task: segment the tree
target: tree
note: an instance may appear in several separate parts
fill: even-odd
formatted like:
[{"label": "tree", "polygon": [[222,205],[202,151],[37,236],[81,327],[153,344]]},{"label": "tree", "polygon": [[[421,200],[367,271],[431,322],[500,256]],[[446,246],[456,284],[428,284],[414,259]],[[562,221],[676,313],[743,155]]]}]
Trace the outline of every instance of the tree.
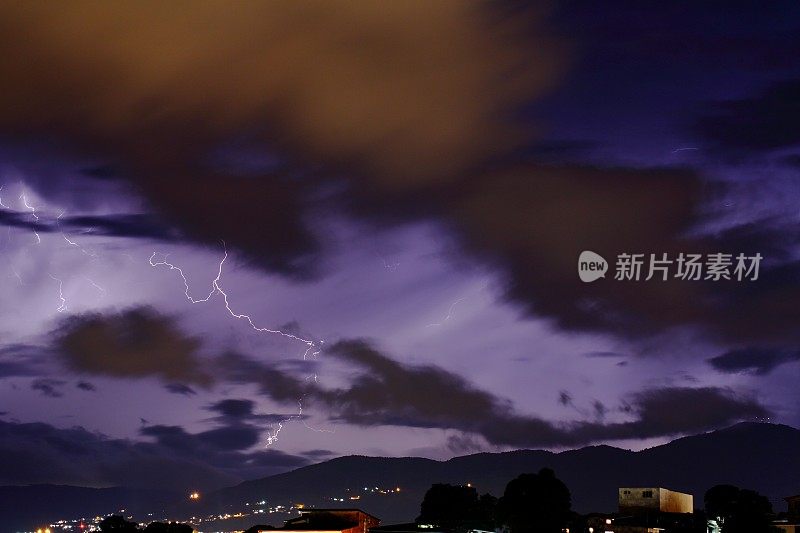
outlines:
[{"label": "tree", "polygon": [[100,530],[103,532],[136,532],[138,529],[137,523],[125,520],[122,516],[114,515],[103,519],[100,524]]},{"label": "tree", "polygon": [[571,495],[565,484],[555,476],[553,470],[545,468],[534,474],[523,474],[508,483],[503,496],[498,500],[497,510],[498,518],[501,523],[510,527],[512,533],[560,533],[567,523],[571,515]]},{"label": "tree", "polygon": [[457,529],[465,529],[472,525],[482,524],[486,527],[492,527],[496,501],[493,496],[486,494],[479,497],[476,489],[470,486],[443,484],[434,484],[426,493],[421,506],[420,516],[416,519],[418,523],[431,523],[443,527]]},{"label": "tree", "polygon": [[767,498],[753,490],[741,489],[732,485],[717,485],[708,490],[705,494],[704,500],[706,513],[709,519],[715,519],[721,528],[722,533],[767,533],[773,530],[771,524],[773,509]]},{"label": "tree", "polygon": [[194,529],[192,526],[186,524],[172,523],[152,522],[143,530],[147,533],[193,533]]}]

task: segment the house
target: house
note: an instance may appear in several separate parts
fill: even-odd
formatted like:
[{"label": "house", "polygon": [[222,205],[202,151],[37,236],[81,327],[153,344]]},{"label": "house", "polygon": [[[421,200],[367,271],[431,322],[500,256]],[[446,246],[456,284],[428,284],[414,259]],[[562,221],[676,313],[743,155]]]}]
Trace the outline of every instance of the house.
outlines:
[{"label": "house", "polygon": [[300,516],[287,520],[282,528],[276,528],[266,525],[255,525],[248,529],[245,533],[364,533],[368,533],[369,529],[379,525],[380,519],[358,509],[301,509]]},{"label": "house", "polygon": [[279,530],[284,533],[291,532],[327,532],[350,533],[367,533],[370,528],[378,526],[380,522],[378,518],[358,509],[303,509],[300,516],[286,521],[284,527]]},{"label": "house", "polygon": [[694,511],[692,495],[658,487],[646,488],[619,488],[619,514],[663,513],[690,514]]},{"label": "house", "polygon": [[800,533],[800,495],[796,495],[794,496],[786,497],[785,500],[788,506],[788,511],[784,517],[774,521],[772,525],[777,528],[783,533]]},{"label": "house", "polygon": [[694,516],[693,499],[692,495],[671,490],[660,487],[623,487],[618,489],[618,513],[614,515],[607,515],[597,514],[587,517],[587,526],[589,531],[593,533],[656,533],[689,527],[693,522]]}]

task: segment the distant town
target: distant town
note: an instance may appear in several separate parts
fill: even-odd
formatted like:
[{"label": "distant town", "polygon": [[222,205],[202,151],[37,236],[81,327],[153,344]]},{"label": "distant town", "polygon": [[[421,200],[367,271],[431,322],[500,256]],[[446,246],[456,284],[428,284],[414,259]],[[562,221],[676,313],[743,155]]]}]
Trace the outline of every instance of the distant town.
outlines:
[{"label": "distant town", "polygon": [[[471,484],[433,484],[426,493],[416,520],[405,523],[383,524],[380,518],[359,508],[358,504],[363,494],[391,496],[401,494],[402,487],[365,487],[349,490],[343,495],[330,497],[330,501],[349,505],[343,509],[307,506],[302,503],[271,504],[265,500],[244,503],[242,510],[175,520],[150,514],[143,520],[137,520],[122,509],[104,516],[73,518],[35,527],[28,533],[87,532],[211,533],[219,531],[253,533],[603,533],[798,533],[800,529],[800,494],[785,497],[786,509],[774,509],[768,499],[756,491],[731,485],[716,485],[708,489],[698,502],[694,495],[663,487],[619,487],[617,512],[580,514],[571,510],[571,495],[569,489],[550,468],[543,468],[537,473],[522,474],[508,483],[501,498],[481,493]],[[254,524],[242,529],[225,526],[230,521]],[[199,501],[203,495],[195,490],[188,495],[188,500]],[[283,526],[270,525],[277,520],[283,519]]]}]

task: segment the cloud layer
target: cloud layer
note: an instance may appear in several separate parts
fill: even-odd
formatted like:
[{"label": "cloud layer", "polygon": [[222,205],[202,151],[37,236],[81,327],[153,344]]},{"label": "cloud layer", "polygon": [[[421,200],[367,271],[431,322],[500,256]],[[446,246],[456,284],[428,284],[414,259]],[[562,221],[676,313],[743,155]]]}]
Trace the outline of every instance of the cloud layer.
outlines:
[{"label": "cloud layer", "polygon": [[[417,366],[400,363],[377,350],[366,340],[342,340],[326,350],[326,356],[350,369],[351,380],[341,388],[326,388],[315,381],[296,376],[269,364],[232,352],[209,358],[200,358],[197,353],[197,341],[184,335],[169,318],[160,316],[151,310],[133,309],[121,315],[86,317],[87,330],[104,332],[113,325],[146,319],[149,328],[164,345],[187,346],[192,348],[169,356],[161,355],[156,347],[137,353],[135,367],[125,360],[132,352],[127,343],[138,347],[139,337],[96,336],[91,353],[103,353],[104,358],[81,356],[75,364],[75,351],[61,351],[62,356],[73,369],[89,374],[133,378],[152,377],[165,378],[204,376],[203,385],[231,383],[256,385],[261,394],[281,404],[295,405],[299,402],[319,408],[331,419],[361,426],[397,426],[448,429],[479,435],[492,444],[522,447],[541,447],[574,446],[601,441],[662,437],[708,430],[743,420],[767,416],[769,411],[754,399],[726,389],[712,387],[698,388],[675,387],[655,388],[630,395],[616,411],[622,421],[604,421],[609,409],[602,404],[598,407],[596,420],[558,423],[518,411],[508,400],[476,387],[463,377],[433,365]],[[254,444],[257,433],[251,423],[258,421],[269,423],[289,419],[291,415],[255,416],[252,401],[226,400],[211,406],[227,429],[221,434],[211,432],[195,436],[199,440],[220,444],[229,437],[234,442]],[[167,442],[186,439],[181,429],[159,427],[152,435]],[[77,319],[72,319],[72,331],[84,331]]]}]

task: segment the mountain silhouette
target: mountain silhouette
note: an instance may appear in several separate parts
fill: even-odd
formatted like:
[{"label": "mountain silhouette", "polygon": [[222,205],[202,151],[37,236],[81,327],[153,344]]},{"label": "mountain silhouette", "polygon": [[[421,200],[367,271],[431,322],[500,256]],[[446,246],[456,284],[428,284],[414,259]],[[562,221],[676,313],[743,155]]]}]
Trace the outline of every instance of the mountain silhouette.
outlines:
[{"label": "mountain silhouette", "polygon": [[[166,509],[170,517],[181,518],[255,509],[257,502],[267,501],[267,506],[302,504],[316,507],[335,508],[358,507],[381,518],[384,523],[411,521],[417,516],[424,493],[433,483],[472,484],[479,491],[501,496],[507,482],[520,474],[550,467],[567,484],[572,494],[573,509],[579,512],[615,511],[617,503],[617,488],[623,486],[659,486],[693,494],[696,508],[702,507],[704,492],[713,485],[725,483],[756,490],[768,497],[777,511],[784,510],[783,496],[800,493],[800,430],[784,425],[760,423],[742,423],[725,429],[681,438],[665,444],[636,452],[603,445],[560,452],[521,450],[499,453],[480,453],[439,461],[421,458],[398,458],[345,456],[205,494],[198,500],[190,502],[184,496],[165,508],[165,493],[127,489],[89,489],[73,487],[0,487],[0,517],[16,517],[19,513],[45,507],[47,502],[59,501],[58,518],[113,512],[123,506],[134,511],[143,510],[149,505],[151,512]],[[251,522],[280,524],[288,515],[276,513],[252,516],[237,522],[237,527],[247,526]],[[376,487],[388,493],[374,492]]]},{"label": "mountain silhouette", "polygon": [[[552,468],[571,490],[573,507],[577,512],[614,511],[617,505],[617,489],[622,486],[659,486],[694,494],[696,508],[702,507],[704,492],[713,485],[727,483],[757,490],[768,497],[777,511],[784,509],[783,497],[800,492],[800,430],[788,426],[762,423],[742,423],[725,429],[678,439],[663,445],[635,452],[604,445],[588,447],[556,453],[538,450],[522,450],[500,453],[480,453],[441,461],[419,458],[390,458],[355,456],[341,457],[285,473],[247,482],[206,495],[202,507],[207,512],[221,512],[240,507],[246,502],[266,501],[270,504],[300,503],[321,507],[358,507],[383,519],[384,523],[413,520],[417,516],[424,493],[433,483],[472,484],[478,491],[500,496],[509,480],[525,472],[535,472],[544,467]],[[401,488],[400,493],[380,494],[364,492],[364,488]],[[357,500],[348,500],[350,495],[361,497]],[[343,503],[330,498],[345,498]]]}]

